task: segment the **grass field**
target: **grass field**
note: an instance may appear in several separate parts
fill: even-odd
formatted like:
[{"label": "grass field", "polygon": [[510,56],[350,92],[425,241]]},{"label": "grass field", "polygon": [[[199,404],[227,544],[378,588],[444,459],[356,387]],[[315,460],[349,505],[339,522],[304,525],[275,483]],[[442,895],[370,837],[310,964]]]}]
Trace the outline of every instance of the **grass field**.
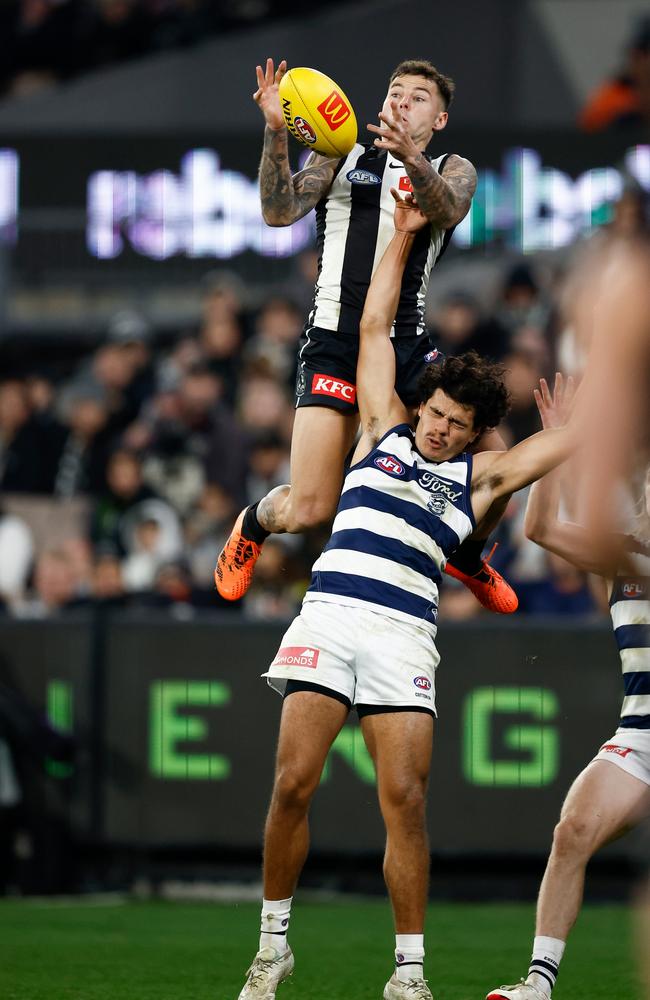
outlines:
[{"label": "grass field", "polygon": [[[19,900],[0,902],[0,999],[5,1000],[236,1000],[245,972],[257,944],[258,906],[253,904],[128,903],[117,905]],[[389,909],[383,901],[310,903],[295,903],[290,938],[296,957],[296,972],[278,991],[277,1000],[379,1000],[391,967],[393,940]],[[534,908],[528,905],[437,904],[430,907],[427,924],[427,974],[436,1000],[479,1000],[496,984],[516,981],[526,970]],[[585,907],[572,937],[553,1000],[640,1000],[633,956],[631,916],[623,906]]]}]

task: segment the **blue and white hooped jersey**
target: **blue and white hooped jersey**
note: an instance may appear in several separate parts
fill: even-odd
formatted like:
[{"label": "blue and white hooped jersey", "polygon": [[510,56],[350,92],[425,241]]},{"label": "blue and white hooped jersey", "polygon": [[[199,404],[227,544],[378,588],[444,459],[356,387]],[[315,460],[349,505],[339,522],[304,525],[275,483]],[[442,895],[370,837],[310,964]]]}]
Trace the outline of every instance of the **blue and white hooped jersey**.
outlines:
[{"label": "blue and white hooped jersey", "polygon": [[313,567],[311,583],[304,599],[367,607],[386,616],[422,626],[435,634],[438,602],[438,585],[447,558],[475,528],[470,496],[473,456],[465,453],[449,461],[437,463],[424,459],[415,448],[413,430],[404,423],[390,430],[364,459],[350,468],[346,476],[330,539]]},{"label": "blue and white hooped jersey", "polygon": [[613,582],[610,598],[610,609],[614,632],[620,655],[623,675],[624,695],[621,713],[620,728],[650,730],[650,556],[638,553],[638,548],[634,560],[639,570],[639,576],[619,576]]}]

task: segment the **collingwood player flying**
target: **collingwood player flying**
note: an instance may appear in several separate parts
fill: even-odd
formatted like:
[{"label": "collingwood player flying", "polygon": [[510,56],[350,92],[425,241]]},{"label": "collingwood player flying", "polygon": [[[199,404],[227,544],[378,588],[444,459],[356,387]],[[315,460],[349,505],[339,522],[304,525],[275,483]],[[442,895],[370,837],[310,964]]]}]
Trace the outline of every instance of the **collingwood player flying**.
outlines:
[{"label": "collingwood player flying", "polygon": [[360,327],[360,350],[356,377],[362,433],[345,479],[330,539],[316,563],[301,612],[289,628],[266,675],[271,686],[284,695],[274,786],[265,831],[264,856],[264,893],[259,950],[247,974],[239,1000],[273,1000],[277,986],[293,972],[294,958],[286,940],[293,894],[308,850],[308,811],[328,753],[354,705],[359,715],[363,736],[376,768],[379,801],[387,833],[384,872],[395,918],[396,968],[384,990],[384,1000],[432,1000],[423,972],[423,927],[427,896],[429,859],[425,807],[435,712],[437,588],[446,560],[495,501],[543,475],[571,453],[577,434],[575,416],[566,427],[542,431],[508,451],[472,454],[467,451],[479,434],[498,423],[505,414],[508,401],[501,368],[470,353],[427,368],[421,379],[417,428],[410,428],[407,409],[395,390],[396,359],[389,333],[398,307],[403,273],[426,219],[411,200],[400,202],[396,192],[395,232],[369,286]]},{"label": "collingwood player flying", "polygon": [[[407,260],[391,336],[398,396],[407,407],[415,404],[417,379],[428,362],[437,357],[424,328],[424,305],[430,271],[450,240],[453,229],[467,214],[476,185],[476,171],[470,162],[453,153],[430,158],[425,151],[432,137],[445,128],[455,83],[424,60],[401,62],[392,75],[377,126],[367,126],[378,137],[370,144],[356,144],[348,156],[338,160],[312,153],[304,169],[291,176],[288,155],[288,140],[277,89],[287,66],[283,60],[276,71],[270,58],[264,71],[257,66],[258,91],[253,96],[264,115],[266,126],[260,173],[260,190],[264,221],[273,226],[288,226],[316,208],[319,271],[313,304],[299,349],[295,416],[291,455],[291,486],[281,486],[241,513],[214,570],[217,588],[224,598],[236,601],[246,593],[263,540],[272,532],[299,532],[332,519],[340,491],[345,458],[351,448],[358,426],[356,373],[360,321],[369,282],[394,232],[391,187],[412,192],[429,224],[416,235]],[[454,559],[453,575],[462,580],[488,609],[506,613],[516,610],[517,597],[505,581],[481,557],[484,542],[502,512],[503,506],[494,509]]]}]

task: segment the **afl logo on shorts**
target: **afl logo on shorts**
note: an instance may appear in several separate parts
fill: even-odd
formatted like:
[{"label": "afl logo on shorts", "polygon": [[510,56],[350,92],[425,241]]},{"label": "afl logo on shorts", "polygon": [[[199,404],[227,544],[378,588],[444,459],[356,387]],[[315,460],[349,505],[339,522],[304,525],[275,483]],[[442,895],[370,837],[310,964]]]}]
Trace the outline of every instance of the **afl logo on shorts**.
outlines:
[{"label": "afl logo on shorts", "polygon": [[430,691],[431,687],[431,682],[428,677],[422,675],[414,678],[413,682],[415,686],[421,690]]},{"label": "afl logo on shorts", "polygon": [[376,185],[381,183],[381,178],[375,174],[369,171],[362,169],[356,168],[349,171],[346,175],[347,180],[354,184],[371,185]]},{"label": "afl logo on shorts", "polygon": [[405,471],[403,465],[393,456],[385,455],[374,460],[374,464],[383,471],[393,476],[398,477],[403,476]]},{"label": "afl logo on shorts", "polygon": [[436,348],[426,354],[424,357],[424,362],[428,364],[436,360],[439,356],[439,352]]},{"label": "afl logo on shorts", "polygon": [[313,128],[303,117],[296,116],[293,121],[294,126],[300,135],[303,141],[309,144],[314,144],[317,140],[317,135]]}]

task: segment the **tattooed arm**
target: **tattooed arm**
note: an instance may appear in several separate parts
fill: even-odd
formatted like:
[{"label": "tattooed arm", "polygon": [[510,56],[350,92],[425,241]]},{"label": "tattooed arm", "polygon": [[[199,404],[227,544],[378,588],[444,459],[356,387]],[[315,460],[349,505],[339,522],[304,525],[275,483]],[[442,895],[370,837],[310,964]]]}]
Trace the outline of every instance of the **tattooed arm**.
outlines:
[{"label": "tattooed arm", "polygon": [[338,160],[312,153],[303,169],[292,177],[288,157],[288,134],[284,124],[278,131],[266,126],[264,138],[264,145],[259,175],[262,212],[265,222],[271,226],[287,226],[305,216],[317,203],[329,189],[334,178]]},{"label": "tattooed arm", "polygon": [[438,173],[424,154],[420,140],[416,141],[410,132],[407,120],[399,111],[398,102],[392,99],[388,107],[379,113],[380,127],[369,123],[368,130],[378,135],[374,145],[391,153],[402,162],[411,181],[414,195],[420,209],[429,221],[444,229],[454,226],[464,218],[468,211],[476,188],[477,178],[475,169],[469,161],[453,153],[444,164],[444,177]]},{"label": "tattooed arm", "polygon": [[436,171],[423,152],[418,152],[414,157],[404,162],[405,169],[412,183],[413,193],[420,208],[429,220],[442,228],[449,228],[457,224],[467,215],[476,186],[477,178],[475,169],[469,161],[455,154],[451,155],[444,165],[444,171],[442,175]]},{"label": "tattooed arm", "polygon": [[288,139],[279,96],[279,85],[287,69],[286,61],[282,59],[276,71],[273,60],[268,58],[264,69],[260,64],[255,68],[258,87],[253,97],[264,117],[266,125],[263,151],[259,174],[262,214],[266,223],[271,226],[287,226],[305,216],[328,190],[333,180],[338,161],[312,153],[304,169],[292,177],[288,157]]}]

